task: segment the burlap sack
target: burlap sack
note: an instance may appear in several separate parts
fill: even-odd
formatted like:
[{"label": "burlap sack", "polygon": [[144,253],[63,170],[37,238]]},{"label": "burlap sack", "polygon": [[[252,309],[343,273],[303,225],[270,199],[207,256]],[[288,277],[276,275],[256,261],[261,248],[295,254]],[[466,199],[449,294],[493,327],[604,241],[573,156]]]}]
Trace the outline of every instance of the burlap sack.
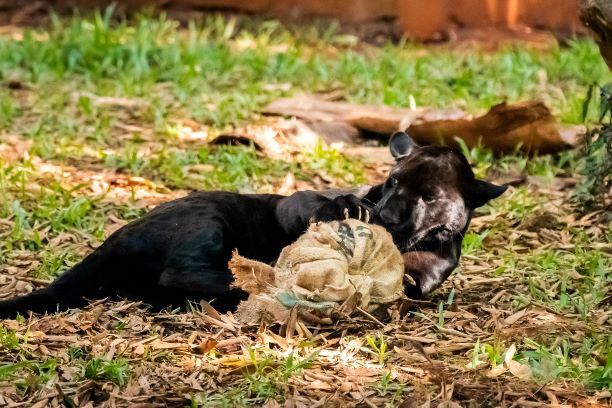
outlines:
[{"label": "burlap sack", "polygon": [[238,319],[248,323],[262,321],[283,321],[292,306],[325,314],[350,299],[357,299],[357,306],[369,310],[402,297],[404,268],[403,260],[390,235],[384,228],[352,219],[342,221],[314,224],[295,243],[283,249],[274,268],[266,264],[244,258],[235,253],[229,265],[235,277],[234,285],[250,293],[249,299],[240,305],[237,312]]}]

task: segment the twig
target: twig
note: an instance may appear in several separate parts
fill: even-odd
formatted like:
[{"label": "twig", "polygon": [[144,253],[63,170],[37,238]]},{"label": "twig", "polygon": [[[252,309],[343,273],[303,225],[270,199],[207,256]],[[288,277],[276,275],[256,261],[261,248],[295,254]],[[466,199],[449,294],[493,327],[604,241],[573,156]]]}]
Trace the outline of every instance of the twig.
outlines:
[{"label": "twig", "polygon": [[372,315],[359,307],[356,307],[356,311],[357,310],[366,317],[378,324],[382,327],[385,327],[385,325]]}]

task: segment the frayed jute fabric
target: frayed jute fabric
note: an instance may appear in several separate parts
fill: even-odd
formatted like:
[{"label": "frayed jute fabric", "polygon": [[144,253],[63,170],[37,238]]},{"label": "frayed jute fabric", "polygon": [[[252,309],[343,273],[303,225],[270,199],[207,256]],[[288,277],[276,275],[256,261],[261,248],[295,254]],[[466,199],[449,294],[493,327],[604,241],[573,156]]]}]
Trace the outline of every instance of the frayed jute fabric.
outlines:
[{"label": "frayed jute fabric", "polygon": [[244,323],[273,322],[285,321],[293,307],[303,312],[329,316],[335,310],[349,315],[356,307],[369,311],[399,299],[403,296],[403,283],[404,267],[403,260],[390,235],[384,228],[354,219],[313,224],[296,242],[284,248],[274,266],[244,258],[235,252],[228,265],[235,277],[233,285],[249,293],[249,299],[240,304],[236,314],[238,319]]}]

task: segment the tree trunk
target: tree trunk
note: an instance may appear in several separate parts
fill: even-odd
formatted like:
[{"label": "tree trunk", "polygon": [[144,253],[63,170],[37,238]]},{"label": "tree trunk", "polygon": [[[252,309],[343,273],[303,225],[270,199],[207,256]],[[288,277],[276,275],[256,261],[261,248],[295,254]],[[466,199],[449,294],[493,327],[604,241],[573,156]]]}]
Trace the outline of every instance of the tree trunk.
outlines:
[{"label": "tree trunk", "polygon": [[609,68],[612,68],[612,0],[586,0],[582,7],[580,16],[585,26],[589,28],[599,46],[601,53]]}]

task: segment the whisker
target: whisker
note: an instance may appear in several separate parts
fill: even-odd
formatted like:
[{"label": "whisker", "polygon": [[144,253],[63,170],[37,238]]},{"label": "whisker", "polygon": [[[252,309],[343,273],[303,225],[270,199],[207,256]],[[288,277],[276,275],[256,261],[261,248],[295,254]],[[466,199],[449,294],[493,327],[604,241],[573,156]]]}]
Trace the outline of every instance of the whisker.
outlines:
[{"label": "whisker", "polygon": [[376,206],[376,203],[375,203],[370,200],[366,198],[361,198],[361,202],[373,208],[374,207]]}]

